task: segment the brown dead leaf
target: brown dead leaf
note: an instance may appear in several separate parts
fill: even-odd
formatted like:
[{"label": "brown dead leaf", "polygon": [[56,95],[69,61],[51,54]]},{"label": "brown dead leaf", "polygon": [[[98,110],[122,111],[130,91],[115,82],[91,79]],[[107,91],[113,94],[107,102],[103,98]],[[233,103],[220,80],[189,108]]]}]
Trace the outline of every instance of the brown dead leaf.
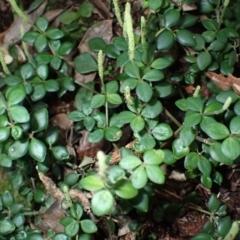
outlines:
[{"label": "brown dead leaf", "polygon": [[[54,198],[60,202],[65,198],[64,194],[61,191],[52,180],[52,179],[40,172],[38,172],[39,179],[40,179],[44,186],[47,192]],[[79,190],[74,189],[70,189],[69,194],[71,198],[72,199],[77,201],[81,203],[83,207],[86,212],[90,212],[91,207],[90,206],[89,198],[91,198],[92,197],[90,193],[86,193]]]},{"label": "brown dead leaf", "polygon": [[105,140],[103,140],[97,143],[90,143],[88,140],[88,131],[84,130],[81,131],[82,136],[79,141],[79,143],[76,150],[77,154],[77,159],[80,160],[84,158],[85,156],[90,157],[95,157],[98,151],[101,150],[105,152],[107,152],[110,150],[111,146],[111,144]]},{"label": "brown dead leaf", "polygon": [[39,229],[46,233],[49,229],[53,229],[56,233],[65,231],[64,230],[64,228],[62,224],[60,224],[60,220],[64,217],[66,213],[61,207],[61,202],[56,200],[44,213],[39,215],[40,219],[41,219],[38,225]]},{"label": "brown dead leaf", "polygon": [[[18,42],[21,38],[21,32],[20,27],[23,26],[25,32],[29,31],[31,28],[31,26],[25,22],[18,16],[11,25],[8,29],[0,34],[0,40],[6,49],[8,49],[9,46],[14,44]],[[30,14],[26,14],[26,15],[31,22],[34,23],[37,18],[42,15],[44,11],[47,4],[47,1],[45,1],[34,11]]]},{"label": "brown dead leaf", "polygon": [[99,15],[99,17],[103,19],[107,19],[113,17],[113,15],[110,10],[110,6],[108,6],[101,0],[90,0],[90,1],[94,6],[93,12]]},{"label": "brown dead leaf", "polygon": [[220,89],[225,90],[229,89],[231,86],[233,89],[235,93],[240,94],[240,78],[237,78],[230,74],[226,77],[221,74],[218,74],[214,72],[208,72],[207,71],[206,76],[210,78],[214,84],[220,88]]},{"label": "brown dead leaf", "polygon": [[[90,52],[96,59],[97,55],[97,54],[89,50],[88,45],[88,41],[93,38],[96,37],[102,37],[104,41],[108,44],[109,44],[111,40],[113,35],[112,30],[112,20],[105,20],[95,25],[88,29],[84,37],[78,47],[78,48],[81,53],[86,52]],[[77,72],[75,72],[75,82],[81,85],[82,83],[86,83],[94,80],[96,73],[89,74],[87,75],[83,75]]]},{"label": "brown dead leaf", "polygon": [[197,9],[197,6],[194,4],[188,4],[190,5],[183,3],[182,5],[182,2],[178,0],[172,0],[172,1],[175,5],[180,6],[181,4],[181,7],[184,12],[187,11],[192,11]]}]

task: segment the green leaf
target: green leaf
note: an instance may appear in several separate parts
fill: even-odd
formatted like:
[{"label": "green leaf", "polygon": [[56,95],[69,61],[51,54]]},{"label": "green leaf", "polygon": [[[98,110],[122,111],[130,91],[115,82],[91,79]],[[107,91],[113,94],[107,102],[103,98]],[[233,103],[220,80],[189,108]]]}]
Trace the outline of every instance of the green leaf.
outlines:
[{"label": "green leaf", "polygon": [[228,75],[233,73],[234,69],[233,67],[229,65],[228,61],[222,61],[220,65],[220,69],[221,73],[227,76]]},{"label": "green leaf", "polygon": [[113,115],[110,119],[110,126],[115,126],[120,128],[125,124],[130,123],[132,120],[136,115],[133,113],[129,111],[123,111],[118,114]]},{"label": "green leaf", "polygon": [[84,118],[86,118],[85,114],[84,114],[80,111],[76,110],[71,112],[66,116],[70,119],[70,120],[76,122],[84,120]]},{"label": "green leaf", "polygon": [[14,203],[14,201],[15,203],[14,198],[11,192],[7,190],[1,195],[1,197],[3,206],[6,208],[10,208]]},{"label": "green leaf", "polygon": [[103,215],[109,214],[112,209],[114,205],[114,199],[110,191],[106,190],[101,190],[94,194],[91,201],[91,206],[92,210],[95,215],[100,217],[101,216],[105,216]]},{"label": "green leaf", "polygon": [[175,103],[175,104],[179,109],[183,111],[187,111],[188,110],[187,101],[186,99],[179,99],[181,100],[177,100]]},{"label": "green leaf", "polygon": [[77,72],[82,73],[80,74],[85,74],[97,71],[98,69],[97,63],[95,59],[94,59],[92,55],[86,52],[81,54],[74,59],[74,66]]},{"label": "green leaf", "polygon": [[0,166],[5,167],[11,167],[12,165],[12,159],[7,155],[3,153],[1,153],[0,156]]},{"label": "green leaf", "polygon": [[79,181],[80,186],[89,191],[96,191],[100,190],[104,188],[104,183],[98,175],[90,175],[86,177],[82,179],[81,179],[80,183]]},{"label": "green leaf", "polygon": [[149,0],[148,3],[149,8],[153,10],[156,10],[160,8],[162,4],[162,0],[154,1],[156,0]]},{"label": "green leaf", "polygon": [[73,50],[74,44],[75,43],[69,42],[68,41],[63,43],[62,43],[58,50],[59,51],[57,51],[60,56],[66,56]]},{"label": "green leaf", "polygon": [[35,40],[34,42],[34,46],[36,50],[40,53],[42,52],[47,48],[48,44],[47,38],[43,35],[39,35]]},{"label": "green leaf", "polygon": [[216,21],[209,19],[204,19],[202,20],[201,21],[201,22],[203,25],[207,30],[211,30],[213,31],[217,30],[218,25]]},{"label": "green leaf", "polygon": [[205,40],[205,41],[209,43],[213,41],[214,41],[216,34],[214,31],[206,31],[201,34]]},{"label": "green leaf", "polygon": [[174,88],[172,83],[168,82],[162,82],[155,84],[155,90],[157,93],[159,98],[165,98],[169,96],[173,93],[174,93]]},{"label": "green leaf", "polygon": [[106,97],[102,94],[97,94],[93,96],[91,100],[90,107],[93,108],[98,108],[104,105],[106,101]]},{"label": "green leaf", "polygon": [[78,10],[78,15],[81,17],[87,18],[91,17],[93,10],[93,4],[92,6],[91,2],[84,1],[80,6]]},{"label": "green leaf", "polygon": [[140,166],[136,168],[133,172],[131,176],[131,182],[134,188],[139,189],[143,188],[147,183],[148,179],[146,172],[143,166]]},{"label": "green leaf", "polygon": [[145,150],[152,149],[155,147],[156,143],[155,139],[153,138],[151,134],[147,133],[144,133],[138,141],[133,144],[135,145],[133,145],[136,152],[143,153]]},{"label": "green leaf", "polygon": [[190,144],[195,140],[195,136],[196,138],[194,131],[193,133],[193,129],[185,126],[181,129],[180,134],[179,136],[182,141],[185,147],[186,146],[190,146]]},{"label": "green leaf", "polygon": [[150,149],[146,151],[145,151],[143,155],[143,160],[145,164],[152,165],[158,165],[162,163],[163,161],[164,156],[164,152],[161,150]]},{"label": "green leaf", "polygon": [[58,140],[59,136],[59,132],[57,127],[50,127],[52,128],[48,129],[47,134],[46,132],[45,140],[50,146],[54,144]]},{"label": "green leaf", "polygon": [[184,146],[182,140],[180,138],[176,138],[178,139],[175,139],[172,145],[173,152],[174,156],[176,159],[180,159],[184,157],[188,154],[190,150],[189,147]]},{"label": "green leaf", "polygon": [[204,101],[199,97],[188,97],[187,99],[187,103],[186,101],[188,109],[192,110],[193,111],[202,112]]},{"label": "green leaf", "polygon": [[59,83],[55,80],[48,80],[44,82],[44,87],[47,92],[54,92],[58,91],[60,87],[59,88]]},{"label": "green leaf", "polygon": [[153,182],[157,184],[163,184],[165,181],[165,176],[163,170],[157,165],[151,165],[147,164],[146,166],[146,170],[148,178]]},{"label": "green leaf", "polygon": [[136,64],[135,62],[129,62],[125,64],[124,69],[125,73],[130,77],[134,78],[138,78],[139,76],[139,68]]},{"label": "green leaf", "polygon": [[205,68],[211,64],[212,58],[209,52],[205,51],[200,53],[199,53],[197,57],[197,64],[200,70],[204,70]]},{"label": "green leaf", "polygon": [[163,163],[167,165],[171,165],[175,163],[177,160],[174,156],[172,151],[168,149],[163,149],[164,154]]},{"label": "green leaf", "polygon": [[113,94],[107,94],[106,98],[109,103],[116,105],[118,105],[122,103],[122,99],[120,95],[115,93],[111,93]]},{"label": "green leaf", "polygon": [[11,233],[15,230],[15,226],[13,222],[11,220],[3,219],[5,220],[0,220],[0,234],[2,235],[6,235]]},{"label": "green leaf", "polygon": [[38,32],[33,31],[30,31],[26,32],[23,36],[22,40],[27,43],[34,43],[35,39],[40,35]]},{"label": "green leaf", "polygon": [[212,181],[211,177],[203,175],[201,175],[201,179],[200,177],[201,182],[203,185],[205,187],[209,189],[212,187]]},{"label": "green leaf", "polygon": [[23,182],[23,177],[22,173],[19,172],[17,173],[13,176],[12,175],[11,181],[11,185],[13,189],[16,189],[20,187],[20,186]]},{"label": "green leaf", "polygon": [[35,24],[37,28],[38,26],[39,30],[41,30],[43,32],[45,32],[47,30],[49,23],[47,18],[45,17],[40,17],[36,20]]},{"label": "green leaf", "polygon": [[224,104],[229,96],[230,98],[231,96],[232,103],[236,102],[239,98],[238,94],[231,90],[225,90],[227,91],[223,91],[219,93],[216,97],[216,99],[220,102]]},{"label": "green leaf", "polygon": [[37,74],[42,80],[46,80],[48,76],[49,72],[49,69],[47,65],[45,64],[40,64],[37,68],[36,70]]},{"label": "green leaf", "polygon": [[186,155],[184,162],[184,167],[188,170],[193,170],[197,168],[198,166],[198,161],[200,161],[200,157],[199,154],[198,154],[195,152],[190,152],[190,153]]},{"label": "green leaf", "polygon": [[41,99],[46,95],[46,91],[43,84],[36,84],[38,85],[34,85],[33,90],[33,94],[32,92],[31,98],[33,101],[37,101]]},{"label": "green leaf", "polygon": [[160,101],[156,100],[157,99],[153,99],[149,101],[145,106],[145,107],[142,112],[141,115],[144,117],[152,119],[158,116],[162,112],[163,108],[163,107]]},{"label": "green leaf", "polygon": [[68,186],[72,186],[74,185],[78,182],[79,178],[79,174],[75,173],[70,173],[65,177],[64,181]]},{"label": "green leaf", "polygon": [[94,127],[96,122],[94,118],[92,117],[85,117],[83,123],[84,125],[88,131],[92,131],[92,130]]},{"label": "green leaf", "polygon": [[117,81],[114,80],[109,82],[105,85],[106,92],[109,94],[116,93],[118,91],[119,85]]},{"label": "green leaf", "polygon": [[88,138],[89,142],[94,143],[100,142],[104,137],[104,130],[102,129],[97,129],[94,131],[89,133]]},{"label": "green leaf", "polygon": [[230,216],[227,216],[223,218],[219,221],[217,228],[217,230],[218,236],[219,236],[223,238],[225,238],[225,237],[229,232],[231,228],[232,224],[232,221]]},{"label": "green leaf", "polygon": [[145,123],[144,119],[140,116],[136,116],[131,120],[130,125],[131,129],[135,132],[139,132],[144,129],[145,125]]},{"label": "green leaf", "polygon": [[46,108],[43,108],[37,111],[32,114],[30,122],[32,132],[39,132],[47,128],[49,120],[48,116],[48,112]]},{"label": "green leaf", "polygon": [[149,84],[144,81],[139,81],[141,82],[138,82],[136,89],[136,93],[139,98],[144,102],[148,102],[151,98],[153,94],[153,92],[152,88]]},{"label": "green leaf", "polygon": [[192,48],[196,51],[200,51],[205,49],[205,41],[204,37],[199,34],[195,34],[196,46]]},{"label": "green leaf", "polygon": [[111,166],[108,170],[108,178],[111,183],[114,184],[118,182],[120,180],[125,176],[125,170],[119,166],[117,165],[113,165],[115,166]]},{"label": "green leaf", "polygon": [[196,46],[196,41],[195,41],[193,33],[191,31],[184,29],[179,29],[181,30],[177,30],[176,37],[177,35],[177,39],[179,43],[185,46],[189,46],[192,47]]},{"label": "green leaf", "polygon": [[173,134],[173,132],[171,128],[168,124],[162,123],[160,124],[158,124],[152,131],[153,136],[158,140],[163,141],[164,141],[170,138]]},{"label": "green leaf", "polygon": [[72,219],[71,223],[65,226],[64,228],[64,232],[70,237],[74,237],[79,231],[79,223],[74,219]]},{"label": "green leaf", "polygon": [[36,161],[43,162],[46,156],[46,147],[43,142],[35,138],[32,138],[29,145],[29,152],[30,156],[36,160]]},{"label": "green leaf", "polygon": [[143,191],[140,191],[138,195],[134,198],[129,201],[133,207],[140,211],[141,212],[147,213],[148,212],[149,204],[149,195]]},{"label": "green leaf", "polygon": [[68,151],[67,151],[66,147],[62,146],[56,146],[52,148],[51,147],[51,151],[55,159],[59,161],[62,161],[66,159],[69,159],[70,156]]},{"label": "green leaf", "polygon": [[228,63],[231,68],[232,65],[232,68],[235,64],[237,59],[237,55],[236,50],[234,50],[230,52],[228,58]]},{"label": "green leaf", "polygon": [[105,54],[110,58],[116,59],[120,54],[121,53],[118,49],[117,50],[113,44],[108,45],[105,49]]},{"label": "green leaf", "polygon": [[9,138],[10,134],[10,127],[1,127],[0,130],[0,142],[4,142],[5,141]]},{"label": "green leaf", "polygon": [[221,123],[215,122],[217,123],[214,123],[210,124],[203,129],[203,130],[209,137],[213,139],[218,140],[224,139],[230,135],[229,131],[227,127]]},{"label": "green leaf", "polygon": [[116,64],[117,62],[116,66],[117,68],[122,67],[127,63],[129,62],[128,52],[126,51],[122,53],[117,57],[117,59]]},{"label": "green leaf", "polygon": [[229,138],[226,138],[223,142],[221,146],[221,149],[224,155],[228,158],[232,160],[233,160],[237,159],[240,155],[240,142],[236,139],[232,137],[227,137]]},{"label": "green leaf", "polygon": [[97,37],[93,37],[95,38],[90,39],[88,42],[89,49],[92,51],[99,52],[97,51],[103,50],[104,52],[104,48],[105,49],[107,45],[103,39],[104,38]]},{"label": "green leaf", "polygon": [[59,20],[62,23],[67,25],[76,20],[79,18],[78,14],[75,12],[70,11],[66,11],[60,15]]},{"label": "green leaf", "polygon": [[15,86],[17,87],[13,87],[10,91],[9,93],[8,91],[7,98],[6,96],[8,103],[8,105],[15,105],[21,102],[25,99],[26,95],[26,92],[24,87],[22,86]]},{"label": "green leaf", "polygon": [[52,57],[50,64],[53,69],[58,70],[60,69],[58,68],[60,68],[62,63],[62,59],[58,56],[57,57],[56,55]]},{"label": "green leaf", "polygon": [[222,109],[223,105],[220,103],[215,101],[213,102],[212,102],[205,107],[204,109],[204,113],[208,114],[212,113],[213,114],[218,111]]},{"label": "green leaf", "polygon": [[220,40],[216,40],[212,42],[208,48],[208,50],[210,50],[218,52],[222,50],[224,48],[225,44],[225,43]]},{"label": "green leaf", "polygon": [[35,70],[34,69],[32,65],[33,64],[27,63],[23,65],[22,65],[20,69],[20,73],[22,78],[25,80],[26,80],[33,76]]},{"label": "green leaf", "polygon": [[30,120],[30,116],[26,108],[22,106],[17,105],[15,106],[11,106],[9,110],[10,115],[13,121],[17,122],[18,123],[24,123],[29,121]]},{"label": "green leaf", "polygon": [[212,167],[211,163],[204,157],[200,156],[200,157],[197,163],[198,163],[198,168],[202,173],[204,175],[208,177],[209,177],[211,173]]},{"label": "green leaf", "polygon": [[166,29],[167,28],[169,28],[177,24],[179,21],[181,14],[180,16],[180,11],[176,9],[172,9],[168,10],[164,15],[164,20]]},{"label": "green leaf", "polygon": [[151,67],[155,69],[159,69],[161,70],[166,68],[172,64],[168,59],[162,58],[158,58],[156,59],[152,62]]},{"label": "green leaf", "polygon": [[184,121],[185,126],[190,127],[192,127],[196,125],[201,122],[202,118],[202,115],[199,113],[195,112],[188,110],[190,111],[187,111]]},{"label": "green leaf", "polygon": [[117,38],[113,38],[112,42],[115,48],[119,50],[120,51],[126,51],[128,48],[128,44],[124,37],[115,37]]},{"label": "green leaf", "polygon": [[138,194],[138,190],[137,189],[133,187],[132,183],[128,180],[123,179],[119,181],[115,186],[115,190],[114,190],[116,194],[117,195],[121,198],[125,199],[129,199],[133,198]]},{"label": "green leaf", "polygon": [[[165,29],[164,31],[163,31],[158,35],[156,40],[157,46],[158,51],[164,51],[169,49],[173,46],[174,42],[175,41],[173,32],[170,30]],[[155,0],[151,0],[153,1]]]},{"label": "green leaf", "polygon": [[46,31],[46,36],[52,40],[56,40],[61,39],[64,35],[64,33],[60,30],[57,28],[52,28]]},{"label": "green leaf", "polygon": [[159,81],[163,79],[164,77],[163,73],[157,69],[153,69],[149,71],[145,74],[144,73],[143,79],[144,79],[151,82]]},{"label": "green leaf", "polygon": [[181,17],[178,23],[179,28],[183,28],[181,29],[187,28],[192,26],[198,21],[198,17],[194,15],[190,14],[183,14],[185,15],[181,15]]},{"label": "green leaf", "polygon": [[237,116],[233,118],[232,119],[230,123],[230,126],[229,127],[232,134],[240,134],[240,116]]},{"label": "green leaf", "polygon": [[213,10],[214,12],[214,7],[208,0],[204,0],[199,3],[199,8],[200,12],[204,14],[211,13]]},{"label": "green leaf", "polygon": [[43,195],[45,195],[44,191],[40,189],[36,189],[33,194],[33,198],[36,203],[40,203],[44,202],[45,198],[45,196]]},{"label": "green leaf", "polygon": [[106,139],[107,140],[111,142],[113,142],[117,141],[121,138],[122,134],[122,130],[119,128],[115,126],[109,126],[111,127],[107,127],[104,131],[104,135]]},{"label": "green leaf", "polygon": [[225,154],[223,154],[222,150],[222,146],[219,142],[215,142],[211,144],[209,150],[210,155],[212,158],[213,159],[218,162],[223,163],[227,165],[231,165],[233,162],[232,160],[225,156]]},{"label": "green leaf", "polygon": [[43,53],[39,53],[35,56],[35,60],[37,63],[38,64],[46,64],[50,63],[51,60],[53,56],[49,53],[45,52]]},{"label": "green leaf", "polygon": [[119,164],[122,168],[127,170],[131,170],[135,168],[141,164],[142,164],[142,162],[137,156],[133,155],[129,155],[124,157],[120,160]]},{"label": "green leaf", "polygon": [[8,154],[10,158],[14,160],[17,159],[21,158],[22,157],[27,153],[29,145],[29,143],[28,139],[22,139],[20,140],[14,141],[13,144],[10,145],[8,149]]},{"label": "green leaf", "polygon": [[207,203],[207,207],[209,211],[214,212],[218,211],[218,209],[219,209],[221,205],[221,201],[219,200],[215,194],[212,194],[209,199]]},{"label": "green leaf", "polygon": [[85,220],[80,221],[81,229],[82,227],[83,232],[87,233],[91,234],[89,233],[93,233],[97,232],[98,228],[97,230],[97,227],[93,221],[89,219],[85,219]]}]

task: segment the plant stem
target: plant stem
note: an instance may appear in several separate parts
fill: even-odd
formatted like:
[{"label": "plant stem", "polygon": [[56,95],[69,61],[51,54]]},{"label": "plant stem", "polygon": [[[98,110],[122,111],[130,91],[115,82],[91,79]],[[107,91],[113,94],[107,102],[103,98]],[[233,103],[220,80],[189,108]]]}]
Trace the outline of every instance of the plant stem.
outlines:
[{"label": "plant stem", "polygon": [[164,110],[167,116],[174,122],[176,126],[180,127],[183,125],[179,122],[178,122],[176,118],[165,108],[164,109]]}]

